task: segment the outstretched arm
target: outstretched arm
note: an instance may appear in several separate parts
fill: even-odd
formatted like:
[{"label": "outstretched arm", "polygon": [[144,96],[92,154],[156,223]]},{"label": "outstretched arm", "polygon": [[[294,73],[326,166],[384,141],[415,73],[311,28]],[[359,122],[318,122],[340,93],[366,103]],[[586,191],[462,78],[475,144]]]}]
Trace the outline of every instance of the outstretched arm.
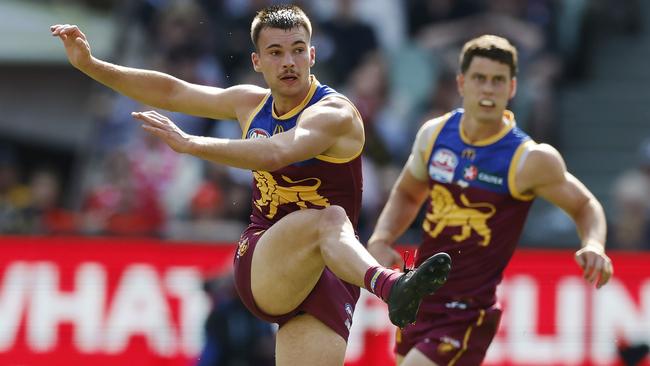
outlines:
[{"label": "outstretched arm", "polygon": [[428,178],[426,157],[431,135],[438,127],[443,119],[435,119],[425,123],[418,132],[408,160],[392,190],[388,200],[379,218],[374,231],[368,243],[368,250],[383,266],[390,266],[394,265],[403,266],[403,259],[392,247],[397,239],[402,235],[414,220],[427,196],[428,190]]},{"label": "outstretched arm", "polygon": [[394,265],[403,266],[403,259],[392,247],[395,242],[406,230],[414,220],[427,196],[428,186],[427,182],[418,179],[411,173],[407,164],[402,171],[397,181],[393,187],[387,203],[381,213],[374,231],[368,243],[368,250],[378,261],[382,265],[389,267]]},{"label": "outstretched arm", "polygon": [[155,71],[131,68],[113,64],[100,60],[92,56],[89,41],[82,31],[76,25],[51,25],[51,34],[60,38],[66,50],[67,56],[72,65],[90,77],[112,89],[144,104],[168,110],[215,119],[234,119],[245,120],[248,112],[252,111],[266,93],[265,89],[250,85],[237,86],[225,89],[198,85],[186,82],[170,75]]},{"label": "outstretched arm", "polygon": [[356,140],[351,136],[357,135],[354,131],[359,131],[361,122],[356,117],[352,108],[347,102],[333,98],[314,105],[303,112],[296,127],[268,138],[235,140],[196,136],[185,134],[168,118],[154,111],[132,113],[133,117],[143,122],[143,128],[147,131],[163,140],[177,152],[190,154],[210,161],[244,169],[272,171],[296,162],[303,161],[339,149],[358,152],[363,144],[363,138]]},{"label": "outstretched arm", "polygon": [[589,190],[576,178],[568,172],[561,156],[552,146],[541,144],[533,148],[517,176],[517,185],[525,192],[531,192],[561,208],[572,218],[576,225],[581,241],[581,249],[576,252],[576,261],[583,270],[584,278],[591,283],[595,283],[598,288],[607,283],[613,273],[613,267],[611,261],[605,253],[606,223],[604,211],[601,205]]}]

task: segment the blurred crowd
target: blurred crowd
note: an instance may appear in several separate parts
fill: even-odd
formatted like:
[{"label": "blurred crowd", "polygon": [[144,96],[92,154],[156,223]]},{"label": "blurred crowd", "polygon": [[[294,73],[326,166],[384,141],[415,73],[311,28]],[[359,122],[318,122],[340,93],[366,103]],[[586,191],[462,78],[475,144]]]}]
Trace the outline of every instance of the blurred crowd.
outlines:
[{"label": "blurred crowd", "polygon": [[268,323],[259,319],[250,312],[241,301],[235,289],[234,278],[231,272],[206,279],[203,284],[203,289],[210,299],[211,309],[204,323],[205,342],[203,348],[196,361],[195,366],[270,366],[275,365],[275,333],[278,325]]},{"label": "blurred crowd", "polygon": [[[638,1],[478,0],[345,0],[327,1],[306,0],[298,1],[313,21],[317,61],[313,71],[320,81],[337,89],[353,101],[363,116],[367,140],[364,157],[364,193],[360,235],[366,239],[408,154],[416,132],[423,122],[461,105],[455,83],[459,49],[465,41],[480,34],[491,33],[507,37],[519,48],[520,66],[518,94],[511,106],[521,127],[539,141],[559,145],[554,126],[558,83],[588,78],[591,29],[598,26],[598,15],[616,8],[622,25],[632,32],[639,26],[634,9]],[[74,177],[64,177],[56,167],[36,166],[21,172],[21,161],[12,147],[0,149],[0,233],[33,234],[66,234],[146,236],[186,240],[235,241],[247,223],[250,212],[251,173],[217,165],[171,151],[165,144],[141,131],[129,113],[150,108],[99,87],[94,94],[94,139],[76,164],[81,167]],[[120,33],[111,62],[163,71],[190,82],[221,87],[244,83],[264,84],[259,75],[251,71],[249,26],[256,10],[273,2],[269,0],[132,0],[100,3],[114,14]],[[615,189],[617,215],[613,237],[624,247],[650,243],[650,142],[640,154],[639,169],[617,183]],[[237,122],[212,120],[166,112],[187,133],[208,136],[238,138],[241,134]]]}]

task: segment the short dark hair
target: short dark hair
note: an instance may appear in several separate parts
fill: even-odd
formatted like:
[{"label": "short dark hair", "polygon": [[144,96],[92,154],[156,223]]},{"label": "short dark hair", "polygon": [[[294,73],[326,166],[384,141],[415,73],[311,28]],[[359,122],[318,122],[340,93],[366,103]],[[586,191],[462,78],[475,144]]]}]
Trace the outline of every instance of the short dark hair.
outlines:
[{"label": "short dark hair", "polygon": [[511,77],[515,77],[518,70],[518,57],[516,48],[507,39],[493,35],[483,35],[466,42],[462,49],[459,62],[460,66],[460,72],[464,74],[468,69],[474,56],[484,57],[510,66]]},{"label": "short dark hair", "polygon": [[257,12],[257,13],[251,24],[251,39],[255,48],[257,49],[257,44],[261,30],[265,28],[276,28],[286,30],[302,27],[306,29],[310,38],[312,33],[312,27],[309,19],[302,9],[294,5],[272,5]]}]

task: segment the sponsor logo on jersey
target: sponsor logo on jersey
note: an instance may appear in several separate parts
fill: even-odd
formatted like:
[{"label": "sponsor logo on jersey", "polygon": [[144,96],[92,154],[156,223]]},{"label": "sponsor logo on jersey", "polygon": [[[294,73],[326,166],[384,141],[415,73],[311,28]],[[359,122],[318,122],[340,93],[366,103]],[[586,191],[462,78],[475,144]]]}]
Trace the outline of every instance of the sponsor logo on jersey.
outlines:
[{"label": "sponsor logo on jersey", "polygon": [[489,184],[498,185],[500,186],[503,185],[503,179],[502,177],[487,173],[483,172],[479,172],[478,176],[478,180]]},{"label": "sponsor logo on jersey", "polygon": [[477,167],[473,165],[472,165],[465,167],[463,176],[465,180],[470,181],[474,181],[477,177],[479,172]]},{"label": "sponsor logo on jersey", "polygon": [[462,158],[470,160],[474,160],[476,157],[476,150],[472,148],[465,148],[461,153]]},{"label": "sponsor logo on jersey", "polygon": [[504,182],[504,178],[500,176],[480,170],[476,165],[470,165],[465,167],[463,171],[463,180],[470,182],[477,180],[481,182],[493,185],[501,186]]},{"label": "sponsor logo on jersey", "polygon": [[261,128],[254,128],[250,130],[249,130],[247,134],[247,139],[263,138],[267,138],[271,135],[265,130]]},{"label": "sponsor logo on jersey", "polygon": [[284,127],[280,125],[276,125],[274,129],[273,135],[284,132]]},{"label": "sponsor logo on jersey", "polygon": [[459,160],[456,154],[451,150],[444,148],[440,148],[434,152],[434,153],[429,166],[429,176],[434,180],[444,183],[449,183],[453,181],[454,172]]}]

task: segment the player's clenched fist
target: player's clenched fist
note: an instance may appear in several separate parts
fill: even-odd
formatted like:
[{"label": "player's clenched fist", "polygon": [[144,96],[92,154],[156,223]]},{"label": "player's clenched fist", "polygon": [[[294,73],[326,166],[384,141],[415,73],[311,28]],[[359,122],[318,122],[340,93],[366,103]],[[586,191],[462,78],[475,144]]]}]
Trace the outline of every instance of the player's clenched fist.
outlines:
[{"label": "player's clenched fist", "polygon": [[62,41],[65,47],[68,59],[73,66],[77,68],[81,68],[91,60],[91,52],[89,44],[85,35],[76,25],[64,24],[57,24],[50,27],[51,32],[53,36],[58,36]]},{"label": "player's clenched fist", "polygon": [[575,257],[576,261],[583,270],[583,276],[589,283],[593,284],[595,283],[598,289],[607,283],[613,274],[613,266],[611,260],[604,252],[602,246],[587,245],[575,253]]}]

